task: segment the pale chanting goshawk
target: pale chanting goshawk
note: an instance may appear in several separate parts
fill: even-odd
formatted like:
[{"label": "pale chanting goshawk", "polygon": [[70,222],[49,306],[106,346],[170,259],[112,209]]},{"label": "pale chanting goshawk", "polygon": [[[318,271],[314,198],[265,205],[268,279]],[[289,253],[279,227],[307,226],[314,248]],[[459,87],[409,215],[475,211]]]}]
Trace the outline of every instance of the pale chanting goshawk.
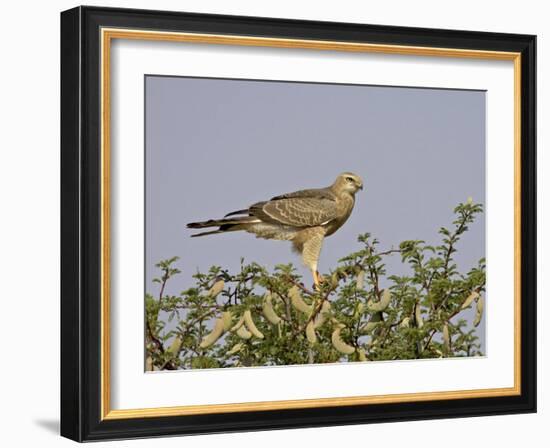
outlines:
[{"label": "pale chanting goshawk", "polygon": [[356,191],[363,189],[363,180],[358,176],[348,171],[339,175],[331,186],[323,188],[302,190],[277,196],[267,201],[257,202],[248,208],[229,213],[224,218],[186,224],[188,228],[196,229],[218,227],[218,229],[190,235],[196,237],[242,230],[254,234],[259,238],[291,241],[294,249],[301,254],[304,264],[311,270],[315,286],[319,286],[320,277],[317,268],[322,245],[324,238],[333,234],[347,221],[354,207]]}]

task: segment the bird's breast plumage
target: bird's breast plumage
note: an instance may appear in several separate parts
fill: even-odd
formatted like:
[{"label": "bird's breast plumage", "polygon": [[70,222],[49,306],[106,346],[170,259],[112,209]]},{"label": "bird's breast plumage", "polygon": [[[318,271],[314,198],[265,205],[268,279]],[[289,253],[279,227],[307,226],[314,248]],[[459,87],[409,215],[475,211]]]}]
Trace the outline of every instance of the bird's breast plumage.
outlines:
[{"label": "bird's breast plumage", "polygon": [[337,202],[338,211],[337,214],[337,218],[331,221],[326,225],[327,231],[326,236],[332,235],[335,232],[346,222],[354,208],[355,199],[353,195],[345,193],[340,196]]}]

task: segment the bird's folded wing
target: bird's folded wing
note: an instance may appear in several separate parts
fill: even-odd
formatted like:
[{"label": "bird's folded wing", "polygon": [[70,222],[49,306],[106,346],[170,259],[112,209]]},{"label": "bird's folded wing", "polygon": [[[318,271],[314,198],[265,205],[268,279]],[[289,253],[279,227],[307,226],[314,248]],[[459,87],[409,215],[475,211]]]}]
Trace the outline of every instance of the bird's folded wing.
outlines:
[{"label": "bird's folded wing", "polygon": [[274,200],[289,198],[306,198],[325,199],[336,200],[335,194],[331,192],[329,188],[320,188],[318,189],[308,189],[296,191],[276,196],[270,199],[273,201]]},{"label": "bird's folded wing", "polygon": [[308,227],[321,225],[331,221],[337,217],[337,204],[335,200],[327,198],[302,197],[291,197],[287,198],[282,198],[256,204],[250,208],[251,214],[263,220],[261,221],[297,227]]}]

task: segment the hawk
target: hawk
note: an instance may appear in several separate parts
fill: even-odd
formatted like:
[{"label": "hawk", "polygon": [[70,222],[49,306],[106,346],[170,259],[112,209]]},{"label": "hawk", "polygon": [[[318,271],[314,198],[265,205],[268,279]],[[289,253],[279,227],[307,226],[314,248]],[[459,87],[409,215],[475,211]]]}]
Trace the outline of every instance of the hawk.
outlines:
[{"label": "hawk", "polygon": [[320,275],[317,269],[321,249],[324,238],[333,234],[347,221],[354,207],[356,191],[363,189],[363,181],[359,176],[349,172],[344,172],[338,176],[332,185],[322,188],[302,190],[273,197],[269,200],[255,203],[247,208],[226,214],[224,218],[186,224],[188,228],[195,229],[218,227],[218,229],[190,235],[196,237],[238,231],[244,231],[254,234],[259,238],[291,241],[295,251],[301,254],[303,263],[311,270],[315,286],[319,287]]}]

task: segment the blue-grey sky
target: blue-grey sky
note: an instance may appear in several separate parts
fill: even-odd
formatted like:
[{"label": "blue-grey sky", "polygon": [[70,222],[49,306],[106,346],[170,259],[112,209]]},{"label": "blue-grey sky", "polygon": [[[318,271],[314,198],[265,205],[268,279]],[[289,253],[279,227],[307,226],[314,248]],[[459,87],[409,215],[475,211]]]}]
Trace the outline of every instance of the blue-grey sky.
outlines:
[{"label": "blue-grey sky", "polygon": [[[325,240],[318,269],[323,273],[336,265],[338,259],[359,248],[356,236],[367,231],[380,240],[380,249],[395,247],[405,239],[422,239],[433,245],[439,241],[438,227],[451,225],[454,206],[470,197],[485,205],[485,92],[456,90],[174,77],[147,76],[145,80],[146,94],[146,291],[156,293],[158,287],[150,281],[159,274],[153,266],[157,261],[176,255],[181,257],[178,266],[183,272],[170,283],[169,292],[176,293],[191,286],[193,273],[217,265],[237,272],[241,257],[272,268],[275,264],[293,262],[309,282],[310,274],[291,250],[288,242],[256,239],[253,235],[238,232],[201,238],[190,238],[191,231],[184,227],[188,222],[221,217],[227,213],[286,192],[330,185],[340,172],[351,171],[363,177],[366,190],[357,193],[355,208],[348,222],[337,232]],[[467,270],[485,255],[485,218],[481,216],[459,244],[456,259],[460,269]],[[389,275],[409,272],[396,256],[387,265]],[[484,324],[478,331],[484,343]]]}]

